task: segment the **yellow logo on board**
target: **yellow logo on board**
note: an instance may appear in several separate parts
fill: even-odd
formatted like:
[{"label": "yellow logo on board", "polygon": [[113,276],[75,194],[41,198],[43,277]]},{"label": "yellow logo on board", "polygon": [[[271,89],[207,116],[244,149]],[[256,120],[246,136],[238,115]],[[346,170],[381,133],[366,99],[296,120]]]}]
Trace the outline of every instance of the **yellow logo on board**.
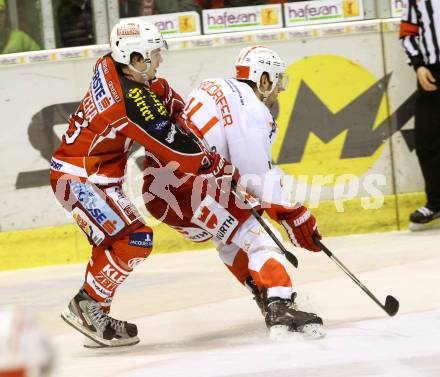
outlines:
[{"label": "yellow logo on board", "polygon": [[359,7],[358,0],[343,0],[343,13],[344,17],[355,17],[359,16]]},{"label": "yellow logo on board", "polygon": [[182,33],[186,33],[195,32],[196,30],[196,21],[194,16],[190,15],[185,15],[181,16],[178,16],[179,32]]},{"label": "yellow logo on board", "polygon": [[359,177],[369,171],[383,154],[385,143],[389,136],[387,121],[388,117],[387,100],[385,93],[387,77],[379,79],[362,66],[355,62],[340,56],[332,55],[316,55],[303,59],[288,66],[287,71],[290,81],[287,90],[279,95],[279,111],[277,119],[279,133],[273,147],[273,158],[288,174],[299,175],[353,174]]},{"label": "yellow logo on board", "polygon": [[265,8],[261,10],[261,24],[264,25],[274,25],[278,24],[278,13],[276,9],[277,8]]}]

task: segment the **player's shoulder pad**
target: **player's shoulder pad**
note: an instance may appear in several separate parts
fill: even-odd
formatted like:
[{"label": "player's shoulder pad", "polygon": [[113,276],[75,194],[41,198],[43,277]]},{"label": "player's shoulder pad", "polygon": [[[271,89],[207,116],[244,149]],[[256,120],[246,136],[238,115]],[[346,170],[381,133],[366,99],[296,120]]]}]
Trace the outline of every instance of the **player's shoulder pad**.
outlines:
[{"label": "player's shoulder pad", "polygon": [[170,90],[170,88],[169,84],[166,79],[162,78],[156,78],[150,81],[150,89],[160,96],[161,97],[165,98]]},{"label": "player's shoulder pad", "polygon": [[106,111],[117,103],[121,102],[122,92],[119,85],[117,73],[111,58],[108,56],[104,56],[97,61],[95,66],[91,84],[90,85],[90,91],[92,95],[93,101],[99,113]]}]

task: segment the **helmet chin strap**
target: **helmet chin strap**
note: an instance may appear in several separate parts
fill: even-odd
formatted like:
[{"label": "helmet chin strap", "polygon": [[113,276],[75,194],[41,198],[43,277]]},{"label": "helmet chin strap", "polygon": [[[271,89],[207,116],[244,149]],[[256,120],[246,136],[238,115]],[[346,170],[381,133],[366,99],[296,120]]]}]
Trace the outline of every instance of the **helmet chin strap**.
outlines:
[{"label": "helmet chin strap", "polygon": [[141,71],[137,69],[130,63],[129,65],[128,65],[130,69],[131,69],[142,76],[142,77],[145,81],[147,83],[150,79],[147,73],[147,72],[150,68],[150,65],[148,64],[146,69]]}]

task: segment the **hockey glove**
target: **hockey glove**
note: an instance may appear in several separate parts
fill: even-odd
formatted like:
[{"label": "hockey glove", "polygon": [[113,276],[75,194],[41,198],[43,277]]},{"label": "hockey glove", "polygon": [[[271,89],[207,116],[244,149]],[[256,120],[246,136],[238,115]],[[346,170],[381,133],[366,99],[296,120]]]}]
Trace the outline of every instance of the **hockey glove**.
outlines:
[{"label": "hockey glove", "polygon": [[221,155],[217,153],[210,152],[210,167],[204,171],[201,171],[204,177],[206,177],[209,182],[213,182],[216,187],[220,188],[224,188],[225,181],[229,185],[233,183],[237,184],[240,178],[239,170]]},{"label": "hockey glove", "polygon": [[320,247],[315,244],[312,237],[315,232],[321,240],[321,235],[318,229],[316,219],[306,207],[302,206],[295,208],[289,208],[278,206],[273,207],[280,207],[276,209],[272,208],[267,211],[269,215],[282,225],[285,229],[290,240],[295,246],[304,248],[311,251],[316,252],[321,251]]}]

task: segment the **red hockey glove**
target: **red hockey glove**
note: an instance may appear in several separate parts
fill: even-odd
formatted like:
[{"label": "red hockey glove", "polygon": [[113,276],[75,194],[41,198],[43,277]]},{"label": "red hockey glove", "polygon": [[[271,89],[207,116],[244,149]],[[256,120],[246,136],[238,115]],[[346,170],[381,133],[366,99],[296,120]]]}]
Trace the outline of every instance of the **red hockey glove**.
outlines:
[{"label": "red hockey glove", "polygon": [[216,186],[220,189],[226,180],[229,184],[233,183],[237,184],[239,180],[240,176],[238,169],[228,161],[221,155],[217,153],[210,152],[210,167],[200,172],[204,176],[210,181],[214,181]]},{"label": "red hockey glove", "polygon": [[318,229],[316,219],[305,206],[299,206],[301,207],[289,209],[281,206],[282,210],[273,211],[272,207],[268,212],[271,217],[276,219],[285,229],[290,240],[295,246],[304,248],[311,251],[316,252],[321,251],[320,247],[315,244],[312,237],[315,232],[321,240],[321,235]]}]

